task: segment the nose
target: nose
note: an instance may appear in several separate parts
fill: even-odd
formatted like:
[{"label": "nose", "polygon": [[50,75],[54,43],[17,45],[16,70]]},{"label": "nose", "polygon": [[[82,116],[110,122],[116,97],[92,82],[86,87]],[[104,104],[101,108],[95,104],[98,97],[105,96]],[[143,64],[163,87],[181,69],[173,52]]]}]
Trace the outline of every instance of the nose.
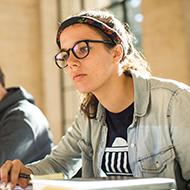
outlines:
[{"label": "nose", "polygon": [[79,59],[74,56],[72,52],[71,52],[69,57],[67,61],[67,63],[68,67],[72,69],[73,68],[79,67],[80,65],[80,63]]}]

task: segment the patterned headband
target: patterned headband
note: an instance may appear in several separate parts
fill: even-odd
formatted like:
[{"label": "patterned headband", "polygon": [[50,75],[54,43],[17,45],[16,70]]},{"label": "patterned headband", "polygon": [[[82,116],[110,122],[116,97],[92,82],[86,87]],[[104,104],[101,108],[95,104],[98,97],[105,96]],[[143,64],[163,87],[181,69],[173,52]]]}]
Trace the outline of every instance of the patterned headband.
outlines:
[{"label": "patterned headband", "polygon": [[60,26],[57,33],[56,40],[57,44],[61,49],[60,42],[60,36],[63,30],[67,27],[71,25],[79,23],[83,24],[87,24],[95,27],[102,31],[105,34],[116,44],[123,44],[122,40],[120,36],[117,31],[112,28],[106,24],[92,17],[88,16],[74,16],[76,17],[72,17],[64,21]]}]

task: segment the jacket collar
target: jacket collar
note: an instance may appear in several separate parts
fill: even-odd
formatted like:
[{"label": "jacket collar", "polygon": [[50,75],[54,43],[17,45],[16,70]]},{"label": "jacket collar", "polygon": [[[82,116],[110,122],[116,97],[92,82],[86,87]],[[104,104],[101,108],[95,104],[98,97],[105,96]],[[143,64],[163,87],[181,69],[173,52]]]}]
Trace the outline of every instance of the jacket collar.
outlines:
[{"label": "jacket collar", "polygon": [[134,87],[134,114],[139,117],[141,117],[145,115],[147,111],[149,103],[150,95],[150,85],[148,81],[149,76],[139,73],[141,72],[135,71],[131,71],[132,79],[133,77]]},{"label": "jacket collar", "polygon": [[[142,117],[143,116],[146,114],[148,107],[150,95],[150,86],[148,80],[149,76],[143,74],[137,71],[131,71],[131,75],[133,79],[134,87],[134,116]],[[96,119],[100,121],[100,120],[105,119],[105,108],[99,103],[98,105]]]}]

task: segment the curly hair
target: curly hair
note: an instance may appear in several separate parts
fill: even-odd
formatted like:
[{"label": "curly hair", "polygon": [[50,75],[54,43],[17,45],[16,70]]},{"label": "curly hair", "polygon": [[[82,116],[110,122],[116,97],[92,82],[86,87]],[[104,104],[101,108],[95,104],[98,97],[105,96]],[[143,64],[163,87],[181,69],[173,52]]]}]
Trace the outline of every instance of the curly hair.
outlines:
[{"label": "curly hair", "polygon": [[[95,10],[86,10],[88,11],[83,11],[78,14],[74,15],[62,23],[58,31],[57,38],[57,43],[59,47],[59,38],[62,31],[69,25],[75,24],[71,22],[79,22],[84,24],[88,24],[95,29],[105,39],[109,39],[116,42],[114,46],[118,44],[121,44],[123,48],[123,56],[120,62],[119,67],[119,73],[124,73],[130,75],[130,70],[135,70],[150,76],[150,71],[149,66],[144,57],[135,47],[133,43],[134,36],[131,32],[128,24],[122,24],[118,19],[114,17],[114,15],[107,11]],[[89,118],[95,118],[96,116],[98,101],[96,97],[90,92],[85,95],[81,104],[81,109],[85,114]],[[106,44],[109,48],[113,48],[113,45]]]},{"label": "curly hair", "polygon": [[3,72],[0,66],[0,83],[1,83],[4,88],[5,86],[5,77]]}]

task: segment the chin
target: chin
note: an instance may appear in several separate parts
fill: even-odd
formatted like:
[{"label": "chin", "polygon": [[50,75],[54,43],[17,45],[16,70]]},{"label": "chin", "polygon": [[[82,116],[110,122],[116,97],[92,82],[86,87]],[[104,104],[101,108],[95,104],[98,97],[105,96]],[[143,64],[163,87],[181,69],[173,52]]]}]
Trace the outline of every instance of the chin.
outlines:
[{"label": "chin", "polygon": [[77,90],[81,93],[87,93],[92,92],[90,89],[86,88],[79,88],[78,86]]},{"label": "chin", "polygon": [[85,93],[83,94],[88,93],[91,91],[83,89],[79,89],[77,90],[81,93]]},{"label": "chin", "polygon": [[88,93],[93,91],[93,89],[91,88],[89,88],[85,85],[82,86],[81,84],[81,86],[77,85],[75,85],[76,89],[81,93]]}]

